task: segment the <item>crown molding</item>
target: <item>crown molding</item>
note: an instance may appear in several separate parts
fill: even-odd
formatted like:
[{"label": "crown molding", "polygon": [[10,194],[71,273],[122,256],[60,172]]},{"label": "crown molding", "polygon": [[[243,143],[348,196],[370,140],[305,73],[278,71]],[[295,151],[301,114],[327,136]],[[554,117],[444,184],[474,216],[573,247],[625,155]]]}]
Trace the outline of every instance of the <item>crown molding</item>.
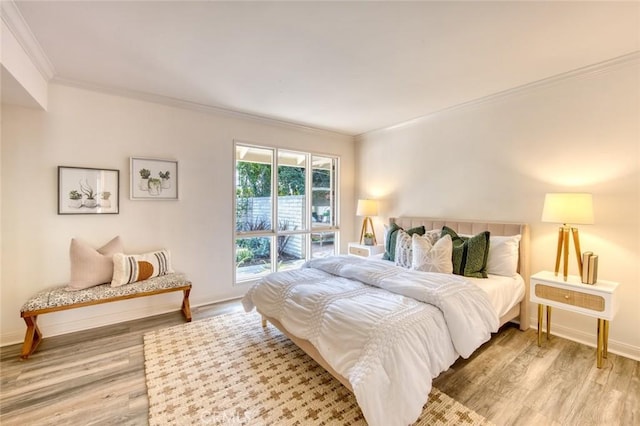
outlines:
[{"label": "crown molding", "polygon": [[207,105],[175,98],[154,94],[127,89],[117,88],[69,79],[55,77],[50,81],[56,84],[117,96],[184,109],[233,118],[249,120],[283,128],[293,129],[310,133],[330,135],[338,135],[353,138],[353,134],[346,133],[340,130],[334,129],[315,127],[304,123],[300,123],[292,121],[286,121],[276,117],[262,115],[216,106]]},{"label": "crown molding", "polygon": [[517,95],[526,92],[547,87],[573,79],[590,77],[600,74],[612,71],[619,68],[630,65],[640,63],[640,51],[633,51],[633,52],[617,57],[546,78],[491,94],[465,102],[450,106],[430,113],[388,126],[359,134],[354,137],[356,141],[367,135],[393,130],[415,124],[440,114],[446,113],[468,107],[490,102],[507,97]]},{"label": "crown molding", "polygon": [[0,0],[2,20],[5,25],[12,33],[36,67],[46,81],[51,80],[55,74],[55,69],[36,38],[29,27],[17,6],[13,0]]}]

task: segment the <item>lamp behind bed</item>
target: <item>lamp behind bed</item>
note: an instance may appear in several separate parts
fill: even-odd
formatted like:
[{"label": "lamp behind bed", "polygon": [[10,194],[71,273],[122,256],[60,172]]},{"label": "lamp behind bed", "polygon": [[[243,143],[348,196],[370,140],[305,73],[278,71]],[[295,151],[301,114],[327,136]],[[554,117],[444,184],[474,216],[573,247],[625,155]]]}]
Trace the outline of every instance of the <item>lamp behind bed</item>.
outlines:
[{"label": "lamp behind bed", "polygon": [[356,216],[364,216],[361,230],[360,239],[360,243],[364,245],[364,237],[367,232],[367,224],[370,226],[373,237],[373,245],[376,245],[377,243],[375,232],[371,218],[371,216],[378,216],[378,203],[376,200],[364,199],[358,199],[357,207]]}]

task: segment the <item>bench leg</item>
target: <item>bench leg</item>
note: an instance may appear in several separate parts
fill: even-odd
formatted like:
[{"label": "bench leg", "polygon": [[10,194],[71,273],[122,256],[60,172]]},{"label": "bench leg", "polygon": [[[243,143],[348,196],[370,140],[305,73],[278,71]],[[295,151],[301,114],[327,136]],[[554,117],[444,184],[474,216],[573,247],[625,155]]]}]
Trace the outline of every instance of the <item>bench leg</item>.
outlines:
[{"label": "bench leg", "polygon": [[182,305],[182,312],[187,322],[191,322],[192,318],[189,299],[190,289],[185,289],[187,290],[183,290],[184,294]]},{"label": "bench leg", "polygon": [[20,357],[23,359],[27,359],[35,350],[39,344],[42,340],[43,336],[37,324],[37,315],[24,317],[24,321],[25,321],[27,325],[27,329]]}]

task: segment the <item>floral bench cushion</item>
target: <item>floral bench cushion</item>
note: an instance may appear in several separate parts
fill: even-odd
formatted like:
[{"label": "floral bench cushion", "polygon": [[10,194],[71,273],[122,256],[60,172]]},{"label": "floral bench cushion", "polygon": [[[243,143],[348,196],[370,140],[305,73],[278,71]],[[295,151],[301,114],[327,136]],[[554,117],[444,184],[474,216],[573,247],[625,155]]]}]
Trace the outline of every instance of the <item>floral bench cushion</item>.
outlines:
[{"label": "floral bench cushion", "polygon": [[117,287],[111,287],[109,283],[100,285],[77,291],[67,291],[65,286],[59,286],[43,290],[39,292],[29,299],[21,308],[21,313],[27,312],[38,311],[45,309],[58,308],[79,304],[144,293],[181,287],[192,284],[183,273],[172,273]]}]

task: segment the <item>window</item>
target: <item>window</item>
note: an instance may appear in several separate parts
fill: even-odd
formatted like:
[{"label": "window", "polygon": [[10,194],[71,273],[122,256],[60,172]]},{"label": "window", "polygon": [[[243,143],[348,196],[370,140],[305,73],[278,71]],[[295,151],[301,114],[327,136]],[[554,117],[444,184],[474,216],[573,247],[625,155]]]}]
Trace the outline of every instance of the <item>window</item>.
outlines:
[{"label": "window", "polygon": [[255,279],[274,271],[296,268],[309,258],[335,254],[339,236],[336,199],[338,158],[304,152],[236,143],[235,148],[235,282],[241,282]]}]

